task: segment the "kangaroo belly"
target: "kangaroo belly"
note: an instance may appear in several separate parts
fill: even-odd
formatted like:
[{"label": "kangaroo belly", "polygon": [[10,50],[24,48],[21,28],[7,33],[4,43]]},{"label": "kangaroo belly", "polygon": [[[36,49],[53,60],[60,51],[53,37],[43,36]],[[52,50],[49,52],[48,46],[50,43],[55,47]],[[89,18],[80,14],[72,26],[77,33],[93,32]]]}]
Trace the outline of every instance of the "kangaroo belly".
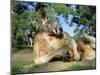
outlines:
[{"label": "kangaroo belly", "polygon": [[65,44],[65,40],[61,38],[61,39],[54,36],[50,36],[48,33],[44,33],[46,34],[38,35],[38,38],[37,36],[36,40],[34,44],[34,62],[38,64],[49,62],[50,60],[56,56],[65,56],[63,55],[67,53],[67,50],[70,50],[67,48],[67,44]]}]

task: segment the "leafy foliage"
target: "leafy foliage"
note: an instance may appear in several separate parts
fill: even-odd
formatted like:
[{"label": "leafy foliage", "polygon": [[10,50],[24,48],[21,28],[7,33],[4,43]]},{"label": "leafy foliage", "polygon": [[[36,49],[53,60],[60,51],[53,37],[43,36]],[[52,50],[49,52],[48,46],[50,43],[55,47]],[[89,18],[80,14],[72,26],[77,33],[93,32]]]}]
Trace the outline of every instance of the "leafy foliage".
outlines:
[{"label": "leafy foliage", "polygon": [[76,6],[76,9],[74,14],[76,15],[73,16],[72,23],[76,23],[77,25],[77,27],[75,31],[78,31],[79,29],[79,33],[82,32],[83,34],[87,34],[93,36],[97,36],[95,35],[96,33],[96,7],[94,6]]},{"label": "leafy foliage", "polygon": [[[96,32],[96,8],[95,6],[91,6],[75,5],[62,4],[44,3],[29,2],[19,1],[10,1],[12,2],[11,11],[11,20],[12,20],[11,22],[12,26],[11,24],[12,30],[12,45],[26,45],[26,40],[25,38],[27,29],[28,30],[33,30],[36,35],[37,33],[42,31],[43,25],[42,27],[42,22],[41,20],[42,18],[40,14],[41,13],[44,11],[39,9],[41,9],[44,8],[45,12],[48,16],[48,19],[53,21],[57,21],[59,23],[60,19],[59,21],[58,16],[63,15],[63,16],[66,20],[67,23],[68,19],[68,15],[71,14],[73,16],[71,21],[68,25],[72,27],[75,23],[77,25],[75,31],[74,29],[75,36],[74,36],[75,38],[80,35],[82,34],[86,34],[90,35],[95,36]],[[35,38],[35,35],[34,36]]]}]

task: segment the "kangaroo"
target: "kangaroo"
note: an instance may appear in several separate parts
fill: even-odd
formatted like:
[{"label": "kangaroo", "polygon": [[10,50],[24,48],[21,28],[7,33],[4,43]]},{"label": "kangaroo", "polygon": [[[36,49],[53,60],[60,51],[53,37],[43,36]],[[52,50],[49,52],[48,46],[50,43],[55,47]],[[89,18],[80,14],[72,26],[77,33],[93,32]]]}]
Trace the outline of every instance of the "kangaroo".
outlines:
[{"label": "kangaroo", "polygon": [[56,37],[55,35],[47,32],[42,32],[44,33],[39,33],[36,37],[34,41],[33,58],[35,59],[33,59],[36,64],[40,64],[48,62],[53,58],[57,56],[60,56],[65,57],[66,61],[68,58],[70,62],[71,61],[73,60],[73,51],[70,46],[69,43],[70,45],[70,41],[68,39],[64,39]]},{"label": "kangaroo", "polygon": [[69,37],[64,33],[63,34],[63,39],[62,37],[58,37],[57,35],[47,32],[41,32],[43,33],[39,33],[36,37],[34,43],[33,55],[34,61],[36,64],[40,64],[49,62],[51,60],[56,57],[60,57],[58,56],[63,57],[61,58],[66,60],[64,61],[71,61],[86,60],[90,60],[95,59],[95,38],[91,36],[85,36],[80,38],[77,44],[76,41],[73,39]]},{"label": "kangaroo", "polygon": [[95,38],[91,36],[82,36],[79,40],[77,44],[78,44],[78,49],[80,56],[80,60],[90,60],[95,59],[96,48],[95,47]]}]

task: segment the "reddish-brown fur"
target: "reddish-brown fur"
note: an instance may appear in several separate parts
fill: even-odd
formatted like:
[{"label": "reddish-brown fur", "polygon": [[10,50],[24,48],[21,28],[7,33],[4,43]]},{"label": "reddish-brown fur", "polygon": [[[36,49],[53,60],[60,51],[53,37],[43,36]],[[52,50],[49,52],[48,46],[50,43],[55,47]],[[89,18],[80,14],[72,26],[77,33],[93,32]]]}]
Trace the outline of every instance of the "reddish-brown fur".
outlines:
[{"label": "reddish-brown fur", "polygon": [[53,34],[46,32],[44,32],[42,33],[37,34],[37,37],[36,35],[33,47],[34,48],[33,50],[34,62],[38,64],[40,64],[48,62],[53,58],[57,56],[61,56],[67,58],[68,56],[68,54],[70,54],[70,58],[68,58],[69,61],[78,60],[91,60],[95,58],[95,50],[91,47],[89,43],[85,44],[87,43],[84,43],[82,39],[79,40],[77,44],[74,39],[68,39],[70,38],[66,36],[65,38],[60,38],[56,36],[58,35],[53,35]]},{"label": "reddish-brown fur", "polygon": [[92,48],[89,44],[85,43],[81,40],[78,42],[78,50],[80,54],[80,58],[81,56],[80,60],[91,60],[95,58],[95,49]]},{"label": "reddish-brown fur", "polygon": [[[68,51],[71,55],[72,58],[73,56],[73,51],[72,53],[73,50],[69,47],[70,41],[66,39],[61,38],[57,38],[56,36],[49,34],[51,33],[45,32],[43,33],[41,33],[37,35],[34,43],[34,51],[33,49],[34,61],[37,63],[42,63],[42,58],[40,61],[40,59],[42,56],[44,61],[45,58],[45,62],[48,62],[50,60],[57,55],[59,55],[64,56],[62,55],[67,54]],[[43,56],[47,55],[47,57],[43,57]],[[39,58],[39,62],[37,61]],[[50,55],[50,59],[49,58]],[[71,58],[70,60],[72,60]],[[46,60],[47,58],[47,61]]]}]

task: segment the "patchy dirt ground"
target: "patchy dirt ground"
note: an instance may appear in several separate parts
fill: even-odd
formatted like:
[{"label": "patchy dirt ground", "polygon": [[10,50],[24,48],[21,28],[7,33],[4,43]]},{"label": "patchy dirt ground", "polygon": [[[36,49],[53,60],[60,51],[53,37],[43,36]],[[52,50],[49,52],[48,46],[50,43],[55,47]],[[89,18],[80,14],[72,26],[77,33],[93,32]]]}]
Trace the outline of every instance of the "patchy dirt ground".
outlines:
[{"label": "patchy dirt ground", "polygon": [[12,64],[13,66],[12,71],[15,71],[12,73],[29,73],[33,72],[31,73],[36,72],[43,72],[58,71],[63,71],[78,70],[93,69],[97,68],[96,67],[95,64],[96,64],[95,60],[89,61],[84,61],[80,62],[78,61],[68,62],[64,62],[60,60],[58,61],[54,61],[47,63],[39,65],[34,64],[33,60],[32,59],[32,50],[26,49],[21,49],[23,50],[19,50],[19,51],[12,54]]},{"label": "patchy dirt ground", "polygon": [[32,61],[32,50],[27,49],[23,49],[19,51],[12,54],[12,63],[14,64],[19,63],[23,61]]}]

